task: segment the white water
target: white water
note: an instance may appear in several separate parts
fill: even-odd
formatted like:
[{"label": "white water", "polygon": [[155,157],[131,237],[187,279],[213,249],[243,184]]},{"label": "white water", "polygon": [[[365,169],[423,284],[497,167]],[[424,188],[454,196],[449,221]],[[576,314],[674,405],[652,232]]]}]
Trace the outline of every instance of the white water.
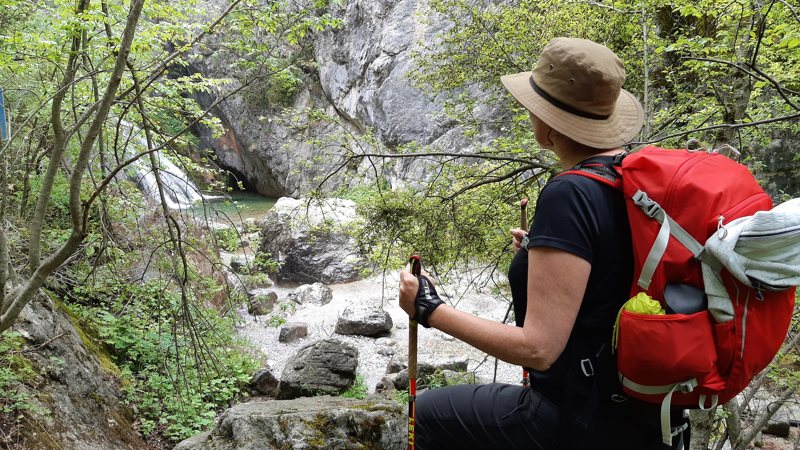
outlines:
[{"label": "white water", "polygon": [[[165,200],[167,207],[173,210],[181,210],[186,209],[203,200],[210,201],[222,199],[220,196],[209,196],[202,194],[197,186],[191,181],[183,170],[164,155],[160,150],[154,153],[158,168],[158,173],[161,179]],[[131,165],[128,175],[148,198],[157,203],[161,202],[156,176],[149,157],[143,156]],[[124,132],[130,133],[130,141],[134,144],[133,154],[148,150],[147,142],[140,129],[128,122],[122,122]]]},{"label": "white water", "polygon": [[[155,156],[158,164],[158,172],[161,179],[166,204],[170,209],[177,210],[185,209],[204,199],[197,187],[186,175],[184,171],[160,152],[155,152]],[[147,197],[157,202],[160,201],[160,197],[156,177],[148,158],[141,158],[136,164],[137,173],[134,178],[138,186]]]}]

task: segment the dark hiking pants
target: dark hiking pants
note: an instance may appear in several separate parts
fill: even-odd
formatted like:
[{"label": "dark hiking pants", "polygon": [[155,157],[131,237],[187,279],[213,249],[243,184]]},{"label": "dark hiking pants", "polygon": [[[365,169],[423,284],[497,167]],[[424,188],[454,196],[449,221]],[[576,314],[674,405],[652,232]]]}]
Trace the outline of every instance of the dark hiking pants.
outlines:
[{"label": "dark hiking pants", "polygon": [[[684,433],[674,438],[672,447],[662,444],[657,405],[647,405],[632,401],[602,407],[593,417],[588,428],[565,434],[559,423],[559,408],[536,390],[516,385],[495,383],[480,385],[460,385],[430,390],[420,394],[416,403],[415,440],[418,450],[459,449],[526,449],[558,449],[583,448],[616,450],[675,449],[683,448]],[[680,424],[673,419],[673,426]]]}]

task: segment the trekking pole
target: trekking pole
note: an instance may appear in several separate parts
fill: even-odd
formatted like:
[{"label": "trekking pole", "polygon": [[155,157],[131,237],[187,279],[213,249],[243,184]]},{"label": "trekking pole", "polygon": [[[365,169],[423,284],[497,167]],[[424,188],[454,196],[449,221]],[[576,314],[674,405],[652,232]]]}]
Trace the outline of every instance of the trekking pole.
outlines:
[{"label": "trekking pole", "polygon": [[[528,224],[527,209],[528,199],[527,198],[520,200],[520,227],[523,231],[528,229]],[[527,370],[523,366],[522,375],[522,383],[523,387],[529,387],[529,374]],[[524,250],[521,247],[520,251]]]},{"label": "trekking pole", "polygon": [[[409,418],[408,427],[408,450],[415,450],[415,444],[414,440],[415,436],[414,430],[415,424],[415,410],[417,367],[417,334],[418,326],[416,321],[412,318],[409,322],[408,351],[408,369],[409,391],[408,395],[409,407],[408,414]],[[410,257],[409,261],[411,274],[419,278],[421,275],[421,261],[419,256],[415,254]]]}]

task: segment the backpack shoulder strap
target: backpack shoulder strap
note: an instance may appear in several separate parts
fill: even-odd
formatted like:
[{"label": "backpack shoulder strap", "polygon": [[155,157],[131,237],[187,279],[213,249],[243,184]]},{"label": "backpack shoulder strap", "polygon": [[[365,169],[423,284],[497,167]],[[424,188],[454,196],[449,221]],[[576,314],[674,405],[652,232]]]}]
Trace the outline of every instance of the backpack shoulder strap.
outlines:
[{"label": "backpack shoulder strap", "polygon": [[581,163],[574,167],[559,174],[558,176],[569,174],[578,175],[593,179],[599,182],[610,186],[618,190],[622,191],[621,162],[624,154],[615,157],[612,162],[594,159],[590,159]]}]

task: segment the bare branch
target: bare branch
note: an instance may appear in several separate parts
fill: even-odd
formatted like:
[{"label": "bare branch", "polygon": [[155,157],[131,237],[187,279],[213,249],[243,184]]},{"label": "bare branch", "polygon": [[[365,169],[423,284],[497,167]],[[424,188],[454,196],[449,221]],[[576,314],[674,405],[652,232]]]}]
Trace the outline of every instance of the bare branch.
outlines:
[{"label": "bare branch", "polygon": [[800,23],[800,16],[795,8],[786,1],[784,0],[776,0],[780,3],[787,7],[791,13],[794,17],[796,21]]},{"label": "bare branch", "polygon": [[524,165],[501,175],[495,176],[487,176],[469,185],[458,190],[454,193],[446,197],[447,200],[451,200],[468,191],[479,187],[485,185],[500,182],[514,177],[527,171],[536,169],[537,167],[533,165]]},{"label": "bare branch", "polygon": [[353,155],[353,157],[363,158],[364,157],[385,158],[394,159],[432,157],[450,157],[468,159],[473,159],[510,162],[530,165],[534,168],[549,170],[553,167],[527,159],[481,152],[477,153],[436,152],[418,152],[416,153],[368,153]]},{"label": "bare branch", "polygon": [[[727,427],[726,433],[729,441],[733,443],[738,441],[742,435],[742,419],[740,413],[740,404],[735,397],[723,406],[723,410],[728,413],[724,420]],[[721,439],[719,444],[717,447],[723,446],[725,439]]]},{"label": "bare branch", "polygon": [[10,354],[20,354],[37,352],[40,349],[46,346],[50,343],[59,338],[63,337],[66,333],[61,333],[55,336],[54,336],[41,344],[35,347],[30,348],[23,350],[11,351]]},{"label": "bare branch", "polygon": [[756,45],[751,58],[750,66],[754,68],[757,66],[757,59],[760,51],[760,47],[763,40],[764,34],[766,30],[766,26],[771,10],[775,3],[775,1],[773,0],[770,4],[767,10],[762,17],[761,22],[760,22],[756,31],[757,37]]},{"label": "bare branch", "polygon": [[755,73],[748,70],[740,63],[719,59],[715,58],[699,57],[690,57],[681,57],[680,60],[691,60],[705,62],[715,63],[729,66],[743,72],[752,77],[759,80],[764,81],[764,78]]},{"label": "bare branch", "polygon": [[0,221],[0,311],[4,311],[5,307],[8,283],[9,279],[9,272],[10,262],[7,239],[5,227],[5,220],[3,217]]},{"label": "bare branch", "polygon": [[144,4],[144,0],[132,0],[130,6],[127,22],[120,41],[118,52],[113,70],[94,118],[85,136],[82,141],[78,158],[70,180],[70,194],[69,207],[74,229],[85,233],[84,211],[81,207],[81,201],[80,197],[83,174],[87,166],[91,150],[109,113],[122,79],[140,15]]},{"label": "bare branch", "polygon": [[624,14],[638,14],[639,12],[635,10],[627,10],[614,7],[614,6],[593,1],[566,1],[562,3],[584,4],[601,8],[609,10],[617,13]]},{"label": "bare branch", "polygon": [[749,432],[741,434],[736,444],[732,446],[734,450],[743,450],[755,439],[757,434],[763,429],[774,415],[789,399],[793,397],[798,388],[798,383],[796,382],[785,388],[776,401],[772,402],[767,406],[766,411],[759,415],[753,424],[749,428]]},{"label": "bare branch", "polygon": [[771,76],[767,74],[757,67],[752,67],[756,72],[765,78],[774,86],[778,93],[784,100],[790,106],[794,109],[800,111],[800,106],[789,98],[786,94],[787,91],[795,95],[800,95],[798,92],[790,90],[784,88]]},{"label": "bare branch", "polygon": [[651,140],[633,142],[629,145],[635,146],[656,143],[668,139],[688,135],[694,133],[718,129],[738,129],[762,125],[772,123],[791,120],[800,118],[800,113],[796,113],[788,115],[752,122],[733,124],[722,124],[688,130],[658,137]]}]

